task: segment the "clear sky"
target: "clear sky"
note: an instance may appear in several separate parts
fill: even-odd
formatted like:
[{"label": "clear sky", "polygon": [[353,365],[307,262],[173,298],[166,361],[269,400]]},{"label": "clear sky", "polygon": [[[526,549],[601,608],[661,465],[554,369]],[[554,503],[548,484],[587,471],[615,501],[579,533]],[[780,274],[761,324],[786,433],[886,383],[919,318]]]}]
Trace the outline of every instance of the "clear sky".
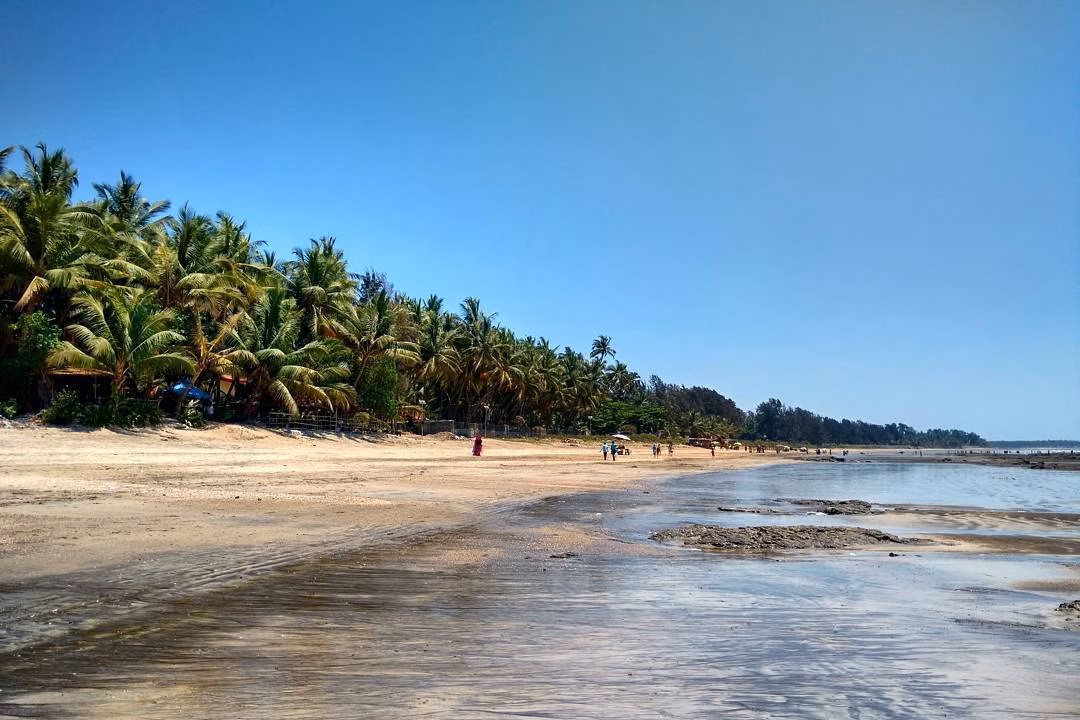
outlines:
[{"label": "clear sky", "polygon": [[470,294],[513,330],[584,350],[598,333],[612,335],[619,358],[643,376],[714,387],[748,410],[771,396],[830,416],[972,430],[990,438],[1080,438],[1080,3],[1067,0],[721,2],[611,0],[508,2],[77,2],[2,0],[3,64],[0,144],[64,146],[80,166],[83,196],[124,169],[141,180],[147,196],[235,214],[282,256],[311,237],[335,235],[358,271],[374,267],[409,295],[439,294],[453,307]]}]

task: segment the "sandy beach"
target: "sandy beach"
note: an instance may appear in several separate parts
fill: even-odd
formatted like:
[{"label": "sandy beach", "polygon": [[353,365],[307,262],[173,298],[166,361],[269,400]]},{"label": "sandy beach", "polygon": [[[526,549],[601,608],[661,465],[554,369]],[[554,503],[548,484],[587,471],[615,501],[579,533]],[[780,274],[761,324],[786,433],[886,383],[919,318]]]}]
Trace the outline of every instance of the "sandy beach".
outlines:
[{"label": "sandy beach", "polygon": [[[479,459],[464,439],[285,435],[247,426],[220,426],[204,430],[88,431],[29,427],[0,429],[0,642],[5,648],[0,717],[160,718],[191,717],[511,717],[527,706],[545,717],[653,717],[659,708],[676,716],[704,718],[713,707],[750,719],[798,701],[811,717],[826,717],[836,692],[847,693],[853,708],[882,703],[882,717],[924,717],[945,707],[951,717],[977,717],[971,696],[1003,709],[1035,708],[1030,717],[1067,716],[1076,695],[1066,679],[1043,669],[1066,661],[1077,640],[1077,612],[1054,609],[1075,597],[1078,513],[867,502],[832,502],[844,515],[818,513],[822,489],[840,477],[920,479],[925,472],[957,472],[909,465],[888,470],[801,463],[781,456],[680,447],[656,460],[642,444],[614,462],[601,460],[598,442],[488,440]],[[718,555],[685,548],[682,542],[647,542],[646,535],[683,513],[731,525],[786,525],[795,547],[820,524],[881,529],[918,539],[912,544],[814,543],[813,548]],[[1032,632],[1048,644],[1016,661],[989,662],[1003,646],[1024,651]],[[1028,492],[1050,475],[1027,471]],[[1039,695],[1004,684],[1018,676]]]},{"label": "sandy beach", "polygon": [[370,437],[286,435],[248,426],[224,425],[204,430],[174,428],[135,432],[69,430],[38,427],[0,430],[0,581],[8,583],[73,571],[126,568],[166,553],[172,566],[213,562],[215,578],[246,574],[340,546],[352,547],[463,525],[521,503],[551,495],[639,484],[650,478],[785,461],[774,456],[718,451],[715,458],[701,448],[681,447],[654,460],[647,445],[631,445],[632,455],[604,462],[596,442],[486,440],[482,458],[471,457],[471,441],[417,436]]}]

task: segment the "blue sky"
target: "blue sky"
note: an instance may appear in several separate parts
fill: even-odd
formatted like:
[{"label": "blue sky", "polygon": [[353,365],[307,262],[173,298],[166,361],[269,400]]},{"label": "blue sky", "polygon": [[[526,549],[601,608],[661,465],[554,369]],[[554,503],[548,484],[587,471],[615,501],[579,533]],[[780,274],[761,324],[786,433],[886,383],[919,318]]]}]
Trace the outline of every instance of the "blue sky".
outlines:
[{"label": "blue sky", "polygon": [[189,202],[199,211],[229,210],[281,255],[312,237],[336,235],[357,269],[376,268],[409,295],[439,294],[453,306],[471,294],[513,330],[584,350],[598,333],[612,335],[619,358],[645,377],[714,387],[748,410],[771,396],[834,417],[970,429],[991,438],[1080,438],[1080,42],[1080,2],[968,2],[423,2],[97,3],[8,0],[0,4],[5,63],[0,144],[65,146],[80,167],[83,194],[125,169],[141,180],[147,196]]}]

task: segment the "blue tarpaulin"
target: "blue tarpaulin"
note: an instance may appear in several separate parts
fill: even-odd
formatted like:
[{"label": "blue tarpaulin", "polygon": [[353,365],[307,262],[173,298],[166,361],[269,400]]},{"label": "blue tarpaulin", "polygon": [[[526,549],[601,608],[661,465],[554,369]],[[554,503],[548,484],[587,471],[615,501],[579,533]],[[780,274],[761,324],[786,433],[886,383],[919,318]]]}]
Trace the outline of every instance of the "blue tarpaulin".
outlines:
[{"label": "blue tarpaulin", "polygon": [[176,396],[181,396],[187,389],[187,398],[199,401],[204,401],[212,399],[210,394],[196,387],[191,386],[190,382],[184,381],[176,383],[169,387],[169,391]]}]

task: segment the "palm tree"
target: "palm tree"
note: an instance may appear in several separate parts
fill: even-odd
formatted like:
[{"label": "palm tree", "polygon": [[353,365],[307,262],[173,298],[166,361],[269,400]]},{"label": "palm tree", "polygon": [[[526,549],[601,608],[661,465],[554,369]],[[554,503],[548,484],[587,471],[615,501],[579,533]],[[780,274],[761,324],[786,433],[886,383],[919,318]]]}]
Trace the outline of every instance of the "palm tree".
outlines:
[{"label": "palm tree", "polygon": [[398,362],[414,365],[417,360],[415,343],[399,340],[394,333],[394,324],[390,299],[385,290],[380,290],[366,305],[358,307],[351,305],[341,311],[338,323],[341,340],[353,355],[355,369],[354,384],[360,382],[370,361],[379,357],[388,357]]},{"label": "palm tree", "polygon": [[563,383],[560,393],[560,411],[567,423],[572,426],[577,425],[582,417],[592,412],[598,406],[603,394],[602,386],[603,368],[599,360],[587,362],[582,354],[566,348],[559,357],[563,372]]},{"label": "palm tree", "polygon": [[298,248],[294,250],[295,260],[286,263],[287,288],[302,313],[301,338],[306,342],[322,337],[339,337],[342,332],[338,320],[344,309],[350,306],[355,293],[357,276],[349,272],[342,251],[335,247],[336,241],[334,237],[323,237],[318,240],[311,240],[308,249]]},{"label": "palm tree", "polygon": [[460,371],[459,361],[460,357],[455,346],[457,331],[448,315],[428,315],[420,329],[420,334],[417,346],[417,358],[416,373],[419,380],[423,382],[449,383],[452,377]]},{"label": "palm tree", "polygon": [[431,294],[424,303],[424,311],[437,317],[441,315],[444,304],[444,299],[434,294]]},{"label": "palm tree", "polygon": [[243,368],[249,383],[249,416],[258,408],[276,407],[292,415],[299,414],[301,406],[316,406],[331,410],[346,410],[355,401],[355,389],[348,383],[349,369],[343,347],[338,343],[316,340],[298,347],[301,316],[294,301],[283,287],[273,287],[268,289],[244,319],[233,336],[236,347],[226,356],[229,362]]},{"label": "palm tree", "polygon": [[167,200],[151,202],[141,195],[141,184],[125,172],[121,170],[119,183],[113,185],[97,182],[93,186],[101,204],[101,210],[119,222],[123,228],[146,239],[152,239],[147,235],[163,230],[172,218],[166,214],[171,204]]},{"label": "palm tree", "polygon": [[612,397],[617,400],[627,401],[643,389],[640,377],[637,373],[633,372],[622,362],[617,362],[609,368],[607,375],[607,388]]},{"label": "palm tree", "polygon": [[[99,218],[87,207],[70,203],[71,194],[78,183],[77,172],[62,149],[51,153],[44,144],[38,144],[36,155],[25,147],[21,148],[26,168],[22,176],[5,171],[0,197],[0,290],[14,291],[17,311],[32,311],[49,290],[71,294],[83,286],[89,277],[104,274],[98,269],[103,259],[79,243],[84,229],[99,222]],[[60,316],[66,308],[68,297],[61,299]]]},{"label": "palm tree", "polygon": [[180,347],[186,338],[175,330],[175,314],[170,310],[155,309],[151,293],[141,293],[132,297],[118,289],[93,294],[81,293],[73,299],[73,322],[64,329],[70,339],[59,344],[49,355],[48,362],[51,367],[103,370],[111,373],[114,395],[123,395],[130,391],[145,393],[155,382],[168,375],[177,376],[190,375],[195,366],[191,356]]},{"label": "palm tree", "polygon": [[617,354],[611,344],[611,336],[599,335],[592,343],[592,348],[589,356],[594,359],[598,359],[602,363],[606,362],[607,358],[613,357]]},{"label": "palm tree", "polygon": [[465,415],[467,420],[471,418],[475,408],[485,404],[490,406],[494,393],[505,388],[509,384],[512,375],[507,358],[513,340],[512,336],[498,328],[493,321],[494,315],[488,315],[483,312],[477,299],[469,297],[462,304],[462,331],[459,337],[459,350],[461,358],[461,373],[458,383],[458,401],[465,405]]},{"label": "palm tree", "polygon": [[227,258],[239,264],[251,264],[258,259],[255,256],[256,246],[262,245],[262,241],[254,242],[245,231],[246,222],[238,222],[229,214],[220,210],[216,215],[216,221],[213,225],[214,249],[218,256]]}]

